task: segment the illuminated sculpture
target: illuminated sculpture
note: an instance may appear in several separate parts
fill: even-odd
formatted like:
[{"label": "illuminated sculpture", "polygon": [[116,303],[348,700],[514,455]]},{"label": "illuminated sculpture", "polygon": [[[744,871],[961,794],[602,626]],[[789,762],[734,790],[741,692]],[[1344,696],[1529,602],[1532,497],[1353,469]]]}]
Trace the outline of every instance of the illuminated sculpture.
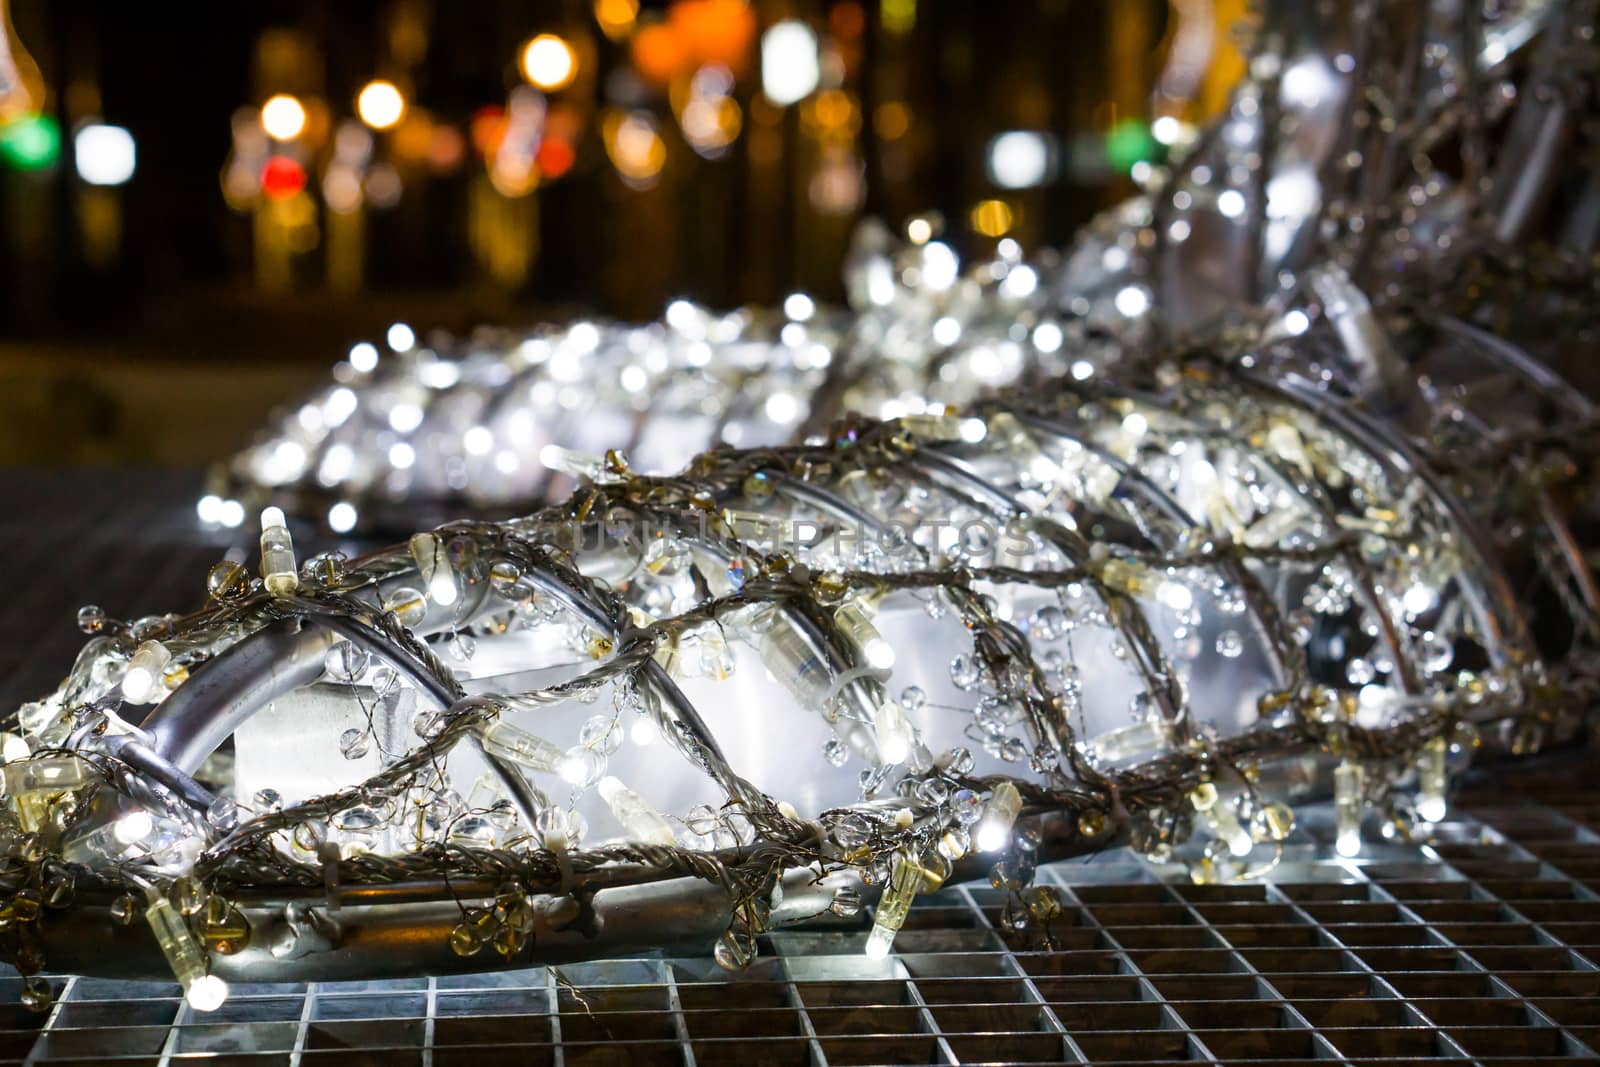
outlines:
[{"label": "illuminated sculpture", "polygon": [[[885,955],[916,894],[983,867],[1012,894],[1003,925],[1048,941],[1058,902],[1029,878],[1037,859],[1126,843],[1208,882],[1256,874],[1275,862],[1294,823],[1290,802],[1332,793],[1339,854],[1357,855],[1368,813],[1391,832],[1418,834],[1447,814],[1447,781],[1479,745],[1526,753],[1575,736],[1592,696],[1593,588],[1557,494],[1588,476],[1588,410],[1556,403],[1560,385],[1476,326],[1439,320],[1468,343],[1444,364],[1467,385],[1494,380],[1500,410],[1479,409],[1471,389],[1417,390],[1418,422],[1362,404],[1417,375],[1374,347],[1365,308],[1336,254],[1312,302],[1262,307],[1252,323],[1208,329],[1205,347],[1166,345],[1138,364],[1126,333],[1169,330],[1167,297],[1110,280],[1126,330],[1104,343],[1117,368],[1061,375],[1021,359],[1014,373],[1027,387],[953,405],[921,399],[892,422],[848,416],[804,444],[703,452],[680,475],[640,475],[617,450],[601,456],[545,441],[544,464],[576,479],[570,498],[518,520],[450,522],[362,559],[297,555],[281,510],[262,513],[260,579],[232,561],[213,567],[201,611],[120,622],[85,608],[88,644],[59,691],[21,709],[1,767],[11,848],[3,913],[18,968],[175,975],[195,1009],[216,1008],[229,980],[326,979],[528,965],[711,941],[725,967],[747,965],[761,931],[880,897],[862,951]],[[1517,493],[1417,442],[1452,443],[1433,419],[1497,426],[1502,469],[1543,475]],[[979,286],[968,323],[1015,320],[1035,347],[1043,324]],[[1506,576],[1526,566],[1561,596],[1535,619]],[[1569,464],[1543,462],[1552,409],[1573,445]],[[44,1003],[49,987],[33,977],[26,997]]]}]

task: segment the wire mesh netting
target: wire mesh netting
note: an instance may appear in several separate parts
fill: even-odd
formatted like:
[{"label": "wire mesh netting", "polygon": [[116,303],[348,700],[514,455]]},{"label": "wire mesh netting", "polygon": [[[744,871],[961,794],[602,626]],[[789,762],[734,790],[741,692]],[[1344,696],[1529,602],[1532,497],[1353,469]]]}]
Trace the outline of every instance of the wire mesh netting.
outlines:
[{"label": "wire mesh netting", "polygon": [[[1376,845],[1355,862],[1333,859],[1329,813],[1313,808],[1270,884],[1195,886],[1176,883],[1125,852],[1040,868],[1039,881],[1062,887],[1066,912],[1052,924],[1062,949],[1046,953],[1008,942],[998,920],[1005,893],[974,883],[919,897],[888,960],[864,957],[866,918],[767,935],[752,969],[733,977],[706,958],[646,958],[438,979],[236,987],[221,1011],[199,1016],[183,1004],[176,984],[57,977],[58,1003],[44,1016],[19,1005],[20,978],[0,977],[0,1061],[41,1063],[418,1064],[888,1063],[1425,1062],[1437,1060],[1600,1062],[1600,799],[1587,760],[1561,770],[1482,775],[1433,846]],[[0,524],[0,542],[18,586],[4,629],[0,690],[13,703],[42,691],[79,642],[71,614],[91,594],[114,612],[185,603],[201,595],[181,585],[226,547],[193,534],[187,506],[193,482],[155,475],[118,481],[9,475],[7,488],[28,506]]]}]

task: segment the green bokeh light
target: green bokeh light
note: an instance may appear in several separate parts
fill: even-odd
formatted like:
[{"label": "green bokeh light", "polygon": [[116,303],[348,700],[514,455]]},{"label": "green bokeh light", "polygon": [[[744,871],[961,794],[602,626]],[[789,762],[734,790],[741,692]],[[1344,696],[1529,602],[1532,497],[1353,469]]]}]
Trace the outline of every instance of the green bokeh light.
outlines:
[{"label": "green bokeh light", "polygon": [[61,132],[59,124],[53,116],[39,114],[20,117],[0,128],[0,158],[12,168],[27,171],[39,171],[53,166],[59,158],[61,150]]},{"label": "green bokeh light", "polygon": [[1107,135],[1105,145],[1106,158],[1117,170],[1127,172],[1138,162],[1155,160],[1160,147],[1151,134],[1147,123],[1137,120],[1125,120],[1116,124]]}]

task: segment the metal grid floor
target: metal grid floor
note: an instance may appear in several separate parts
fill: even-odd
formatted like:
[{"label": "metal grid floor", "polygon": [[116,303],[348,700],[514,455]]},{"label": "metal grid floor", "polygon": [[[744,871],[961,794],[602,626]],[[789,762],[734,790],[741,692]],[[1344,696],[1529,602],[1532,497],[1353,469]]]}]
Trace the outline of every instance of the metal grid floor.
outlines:
[{"label": "metal grid floor", "polygon": [[[751,971],[732,978],[707,959],[654,958],[407,982],[238,987],[220,1012],[199,1016],[181,1003],[176,985],[57,977],[59,1000],[46,1016],[19,1006],[20,979],[0,974],[0,1063],[401,1065],[674,1064],[1228,1063],[1473,1061],[1501,1065],[1600,1060],[1600,797],[1594,758],[1570,761],[1565,771],[1510,772],[1464,797],[1434,847],[1372,847],[1358,862],[1331,859],[1326,812],[1312,812],[1271,884],[1201,887],[1175,883],[1123,851],[1040,869],[1039,882],[1062,887],[1066,911],[1054,925],[1064,949],[1046,954],[1009,944],[998,923],[1004,895],[979,883],[919,897],[890,959],[871,962],[861,954],[867,928],[774,932]],[[0,520],[0,552],[26,585],[1,624],[0,698],[9,705],[42,693],[69,663],[80,639],[70,625],[75,606],[96,596],[112,614],[198,602],[198,576],[225,548],[191,533],[187,477],[95,484],[50,476],[25,479],[25,511]]]}]

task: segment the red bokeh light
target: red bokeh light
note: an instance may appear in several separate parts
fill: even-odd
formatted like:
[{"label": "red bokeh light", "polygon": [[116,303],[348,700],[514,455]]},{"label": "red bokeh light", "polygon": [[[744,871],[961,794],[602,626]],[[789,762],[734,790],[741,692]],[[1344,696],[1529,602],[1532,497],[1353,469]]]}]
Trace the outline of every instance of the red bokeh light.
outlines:
[{"label": "red bokeh light", "polygon": [[274,155],[268,159],[261,172],[260,180],[262,192],[269,198],[282,199],[290,197],[302,191],[306,184],[306,173],[304,167],[297,161],[286,156]]}]

